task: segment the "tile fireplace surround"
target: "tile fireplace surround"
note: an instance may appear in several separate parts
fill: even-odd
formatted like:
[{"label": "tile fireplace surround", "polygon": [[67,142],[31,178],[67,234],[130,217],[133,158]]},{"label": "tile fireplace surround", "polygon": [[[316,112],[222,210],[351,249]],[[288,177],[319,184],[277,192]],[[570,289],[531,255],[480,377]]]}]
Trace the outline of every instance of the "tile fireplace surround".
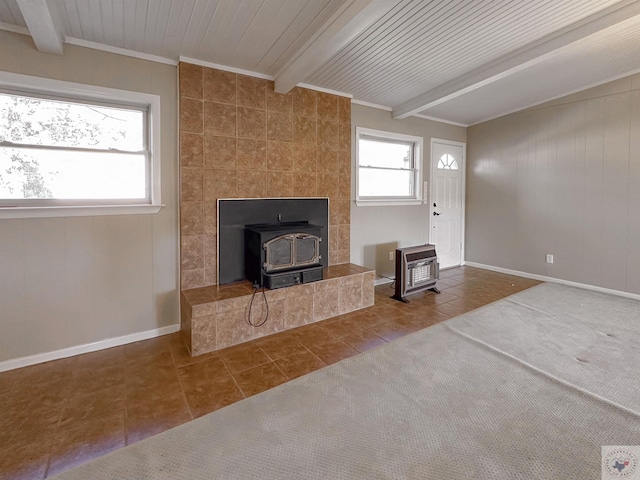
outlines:
[{"label": "tile fireplace surround", "polygon": [[328,265],[344,264],[350,262],[351,135],[351,102],[349,98],[297,87],[287,94],[276,94],[272,81],[181,62],[179,66],[180,112],[180,162],[181,194],[180,198],[181,290],[216,285],[218,267],[216,237],[218,199],[259,198],[325,197],[330,199],[328,236],[329,248]]},{"label": "tile fireplace surround", "polygon": [[[324,268],[324,279],[317,282],[274,290],[265,290],[268,304],[268,320],[262,327],[253,327],[246,322],[253,291],[249,281],[183,290],[181,294],[181,326],[182,332],[192,357],[288,329],[319,321],[374,305],[374,289],[375,271],[352,264],[341,264]],[[264,300],[260,291],[254,298],[251,312],[254,323],[264,317]]]},{"label": "tile fireplace surround", "polygon": [[[349,264],[350,254],[351,140],[351,98],[297,87],[287,94],[276,94],[273,81],[187,63],[179,62],[180,118],[180,229],[181,315],[182,331],[193,356],[372,305],[374,272]],[[218,285],[217,218],[217,199],[255,198],[329,198],[328,241],[328,267],[321,282],[267,292],[269,319],[263,327],[251,327],[245,320],[253,289],[248,282]],[[264,305],[262,296],[256,295],[252,312],[259,319]]]}]

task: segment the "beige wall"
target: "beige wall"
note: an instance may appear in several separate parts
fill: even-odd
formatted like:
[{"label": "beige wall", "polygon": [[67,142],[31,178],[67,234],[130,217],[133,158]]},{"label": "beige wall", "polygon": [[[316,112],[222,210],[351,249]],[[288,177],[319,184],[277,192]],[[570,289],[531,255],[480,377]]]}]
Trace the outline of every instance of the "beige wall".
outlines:
[{"label": "beige wall", "polygon": [[217,198],[325,197],[329,198],[329,265],[349,262],[350,128],[350,99],[298,87],[286,95],[274,93],[275,82],[186,63],[180,63],[181,205],[181,283],[183,290],[217,284],[217,260],[216,237]]},{"label": "beige wall", "polygon": [[[388,260],[388,252],[398,247],[427,243],[429,239],[429,205],[380,207],[372,206],[356,206],[352,201],[351,208],[351,259],[353,263],[376,269],[378,275],[393,276],[395,263]],[[418,118],[410,118],[403,120],[394,120],[389,111],[352,104],[352,135],[355,135],[355,127],[363,127],[423,137],[424,152],[423,161],[423,180],[430,182],[430,148],[431,138],[436,138],[466,142],[466,128]],[[352,145],[353,166],[355,164],[355,139]],[[353,169],[352,192],[355,187],[355,165]]]},{"label": "beige wall", "polygon": [[[640,76],[636,75],[555,101],[539,107],[471,127],[468,132],[466,259],[473,262],[640,294],[640,146]],[[554,254],[554,264],[545,264],[545,254]]]},{"label": "beige wall", "polygon": [[178,243],[177,80],[176,67],[69,45],[65,45],[65,56],[46,55],[36,51],[30,37],[0,31],[0,69],[10,72],[157,94],[161,95],[162,131],[162,200],[165,205],[158,214],[63,218],[0,220],[0,361],[49,352],[116,337],[139,333],[179,323],[178,260]]}]

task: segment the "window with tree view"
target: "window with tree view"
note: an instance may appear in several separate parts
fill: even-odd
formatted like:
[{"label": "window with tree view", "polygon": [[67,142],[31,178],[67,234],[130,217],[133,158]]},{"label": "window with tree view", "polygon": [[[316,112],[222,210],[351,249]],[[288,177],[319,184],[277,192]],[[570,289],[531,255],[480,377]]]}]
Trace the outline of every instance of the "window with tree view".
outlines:
[{"label": "window with tree view", "polygon": [[357,127],[357,201],[365,202],[389,202],[387,203],[414,201],[419,200],[420,192],[421,138],[388,132],[382,132]]},{"label": "window with tree view", "polygon": [[60,98],[9,90],[0,91],[0,207],[22,206],[99,205],[137,204],[150,203],[151,194],[150,153],[147,129],[148,108],[96,102],[81,99]]}]

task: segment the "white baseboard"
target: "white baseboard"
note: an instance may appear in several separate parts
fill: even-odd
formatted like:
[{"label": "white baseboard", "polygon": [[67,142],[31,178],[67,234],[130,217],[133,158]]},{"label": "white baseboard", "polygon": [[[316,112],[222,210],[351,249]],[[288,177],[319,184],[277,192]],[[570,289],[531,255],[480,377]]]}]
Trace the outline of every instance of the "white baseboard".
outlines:
[{"label": "white baseboard", "polygon": [[168,326],[127,335],[119,337],[107,339],[87,344],[75,346],[55,351],[7,360],[0,362],[0,372],[6,371],[58,359],[65,358],[81,354],[109,348],[135,342],[152,338],[176,332],[180,330],[180,324]]},{"label": "white baseboard", "polygon": [[467,266],[513,275],[542,281],[556,283],[590,290],[619,296],[636,300],[640,300],[640,295],[628,292],[605,288],[587,284],[565,280],[557,278],[540,275],[488,265],[467,261],[463,264]]}]

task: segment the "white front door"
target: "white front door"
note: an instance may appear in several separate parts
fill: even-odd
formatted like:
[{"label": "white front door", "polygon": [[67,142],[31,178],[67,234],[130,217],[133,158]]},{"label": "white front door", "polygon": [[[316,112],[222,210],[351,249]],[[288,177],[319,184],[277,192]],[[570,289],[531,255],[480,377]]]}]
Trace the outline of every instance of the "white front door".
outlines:
[{"label": "white front door", "polygon": [[432,139],[431,150],[430,238],[430,243],[435,245],[439,263],[441,269],[458,266],[462,263],[462,259],[464,216],[464,165],[465,143]]}]

